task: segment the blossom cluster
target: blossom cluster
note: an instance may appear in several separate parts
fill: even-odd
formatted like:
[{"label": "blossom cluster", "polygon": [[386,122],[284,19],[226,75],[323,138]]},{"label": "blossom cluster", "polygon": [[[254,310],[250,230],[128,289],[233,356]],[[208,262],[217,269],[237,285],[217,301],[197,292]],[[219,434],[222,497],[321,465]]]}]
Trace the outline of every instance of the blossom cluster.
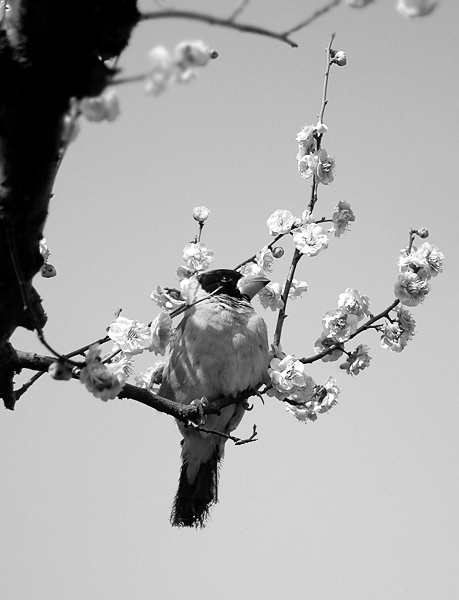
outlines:
[{"label": "blossom cluster", "polygon": [[268,372],[271,382],[271,386],[266,392],[268,396],[272,396],[286,403],[286,410],[291,413],[300,421],[304,422],[316,420],[319,414],[327,412],[337,404],[337,399],[341,389],[336,385],[336,381],[331,376],[323,386],[317,385],[312,378],[305,371],[305,365],[292,355],[287,355],[278,347],[273,349],[272,356]]},{"label": "blossom cluster", "polygon": [[305,179],[313,177],[314,181],[326,185],[334,181],[334,176],[335,160],[324,148],[320,148],[320,142],[322,135],[328,131],[328,127],[319,121],[315,126],[311,125],[304,126],[297,135],[298,147],[297,157],[299,174]]},{"label": "blossom cluster", "polygon": [[200,40],[179,42],[172,53],[166,47],[160,46],[154,47],[150,52],[149,56],[151,64],[151,68],[145,78],[145,88],[147,92],[157,95],[164,91],[171,83],[184,83],[188,82],[196,76],[196,67],[204,67],[212,59],[216,59],[219,54]]},{"label": "blossom cluster", "polygon": [[414,319],[407,309],[399,305],[394,310],[395,316],[388,321],[382,328],[381,342],[381,347],[388,349],[395,352],[400,353],[412,339],[414,335],[416,324]]},{"label": "blossom cluster", "polygon": [[[101,350],[99,345],[91,346],[85,358],[85,365],[80,373],[80,380],[93,395],[105,401],[116,397],[133,371],[132,366],[132,357],[147,350],[156,354],[164,355],[173,333],[171,316],[166,310],[162,310],[156,318],[148,325],[120,316],[113,320],[107,330],[108,337],[114,342],[112,352],[105,358],[101,358]],[[149,376],[149,384],[140,387],[150,387],[152,377]]]},{"label": "blossom cluster", "polygon": [[115,398],[124,386],[126,381],[126,373],[125,369],[128,359],[124,357],[117,361],[113,362],[103,362],[101,355],[101,349],[98,344],[94,344],[89,349],[85,358],[85,365],[80,372],[79,379],[94,396],[104,401]]},{"label": "blossom cluster", "polygon": [[[317,354],[326,353],[320,358],[325,362],[338,360],[344,352],[344,344],[356,333],[360,320],[370,316],[369,306],[370,302],[368,296],[360,294],[358,290],[348,288],[338,297],[338,308],[327,311],[322,321],[323,327],[322,333],[315,343],[314,349]],[[357,351],[348,356],[346,369],[349,374],[357,374],[369,364],[368,349],[364,346],[360,346]]]},{"label": "blossom cluster", "polygon": [[[399,299],[402,304],[412,307],[416,306],[422,302],[430,291],[431,288],[429,280],[442,272],[444,256],[437,247],[432,245],[425,241],[419,248],[413,247],[410,252],[404,249],[401,250],[398,264],[400,274],[394,288],[395,296]],[[429,232],[420,230],[421,237],[426,237]]]}]

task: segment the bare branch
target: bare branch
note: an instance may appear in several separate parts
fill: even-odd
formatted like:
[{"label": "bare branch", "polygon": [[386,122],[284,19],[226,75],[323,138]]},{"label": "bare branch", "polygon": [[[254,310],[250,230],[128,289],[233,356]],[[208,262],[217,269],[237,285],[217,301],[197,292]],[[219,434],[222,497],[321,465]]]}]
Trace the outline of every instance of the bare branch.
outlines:
[{"label": "bare branch", "polygon": [[239,5],[228,18],[229,21],[234,21],[243,11],[248,4],[250,0],[241,0],[240,4]]},{"label": "bare branch", "polygon": [[201,426],[195,426],[194,429],[205,433],[217,435],[224,438],[233,441],[237,445],[241,445],[256,441],[257,431],[256,425],[254,423],[252,435],[244,439],[224,433],[219,431],[207,429]]},{"label": "bare branch", "polygon": [[238,8],[227,18],[222,18],[203,13],[170,9],[166,10],[147,12],[141,14],[140,20],[144,21],[156,19],[172,18],[176,18],[201,21],[210,25],[215,25],[232,29],[242,32],[250,33],[272,38],[288,44],[293,48],[298,47],[297,43],[290,39],[290,35],[304,28],[339,4],[342,0],[334,0],[329,4],[315,12],[302,22],[283,33],[279,33],[265,28],[254,25],[241,23],[235,21],[236,17],[242,12],[248,2],[243,0]]},{"label": "bare branch", "polygon": [[314,21],[328,12],[333,8],[337,6],[341,3],[341,0],[333,0],[331,3],[316,11],[309,17],[292,28],[283,33],[284,36],[289,36],[294,33],[310,25]]}]

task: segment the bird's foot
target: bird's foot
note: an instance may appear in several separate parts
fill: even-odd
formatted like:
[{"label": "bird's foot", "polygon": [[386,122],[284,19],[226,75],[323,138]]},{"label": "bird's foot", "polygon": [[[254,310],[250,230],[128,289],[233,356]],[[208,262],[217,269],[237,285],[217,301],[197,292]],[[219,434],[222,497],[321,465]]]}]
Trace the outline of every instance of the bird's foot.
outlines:
[{"label": "bird's foot", "polygon": [[209,402],[208,402],[207,398],[203,397],[200,399],[194,399],[190,404],[191,406],[195,406],[199,415],[197,421],[190,421],[190,424],[195,427],[201,426],[205,424],[205,418],[204,409],[209,406]]}]

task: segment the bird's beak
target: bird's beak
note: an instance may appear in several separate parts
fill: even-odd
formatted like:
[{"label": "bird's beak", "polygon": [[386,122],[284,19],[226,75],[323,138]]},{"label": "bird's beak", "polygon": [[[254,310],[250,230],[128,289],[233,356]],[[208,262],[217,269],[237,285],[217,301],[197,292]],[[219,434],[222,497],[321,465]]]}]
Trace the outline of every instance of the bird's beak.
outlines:
[{"label": "bird's beak", "polygon": [[271,281],[263,276],[255,275],[245,275],[239,280],[237,284],[241,294],[246,295],[251,300]]}]

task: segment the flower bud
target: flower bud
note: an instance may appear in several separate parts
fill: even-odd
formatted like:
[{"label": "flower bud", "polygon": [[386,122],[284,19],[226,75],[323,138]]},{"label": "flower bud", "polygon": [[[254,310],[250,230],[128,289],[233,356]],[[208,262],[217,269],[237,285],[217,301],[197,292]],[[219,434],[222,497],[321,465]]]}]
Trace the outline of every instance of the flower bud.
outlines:
[{"label": "flower bud", "polygon": [[417,229],[417,234],[420,238],[424,239],[428,237],[429,236],[429,232],[425,227],[418,230]]},{"label": "flower bud", "polygon": [[48,372],[54,380],[62,380],[69,381],[72,377],[72,372],[69,366],[64,363],[60,361],[54,361],[49,367]]},{"label": "flower bud", "polygon": [[40,272],[43,277],[47,278],[51,278],[57,275],[57,271],[55,267],[51,264],[50,263],[46,263],[40,268]]},{"label": "flower bud", "polygon": [[295,217],[294,222],[294,227],[301,227],[303,223],[301,218],[297,217]]},{"label": "flower bud", "polygon": [[210,211],[207,207],[203,206],[198,206],[193,209],[193,217],[196,221],[200,223],[204,223],[207,219],[209,217]]},{"label": "flower bud", "polygon": [[274,249],[273,247],[272,253],[273,257],[277,259],[281,258],[284,254],[284,249],[281,247],[275,247]]},{"label": "flower bud", "polygon": [[324,123],[318,122],[316,126],[315,125],[315,130],[317,133],[317,134],[321,135],[327,132],[328,130],[328,128]]},{"label": "flower bud", "polygon": [[347,59],[346,55],[344,51],[337,51],[334,55],[332,60],[331,62],[336,64],[339,66],[345,66],[347,63]]}]

